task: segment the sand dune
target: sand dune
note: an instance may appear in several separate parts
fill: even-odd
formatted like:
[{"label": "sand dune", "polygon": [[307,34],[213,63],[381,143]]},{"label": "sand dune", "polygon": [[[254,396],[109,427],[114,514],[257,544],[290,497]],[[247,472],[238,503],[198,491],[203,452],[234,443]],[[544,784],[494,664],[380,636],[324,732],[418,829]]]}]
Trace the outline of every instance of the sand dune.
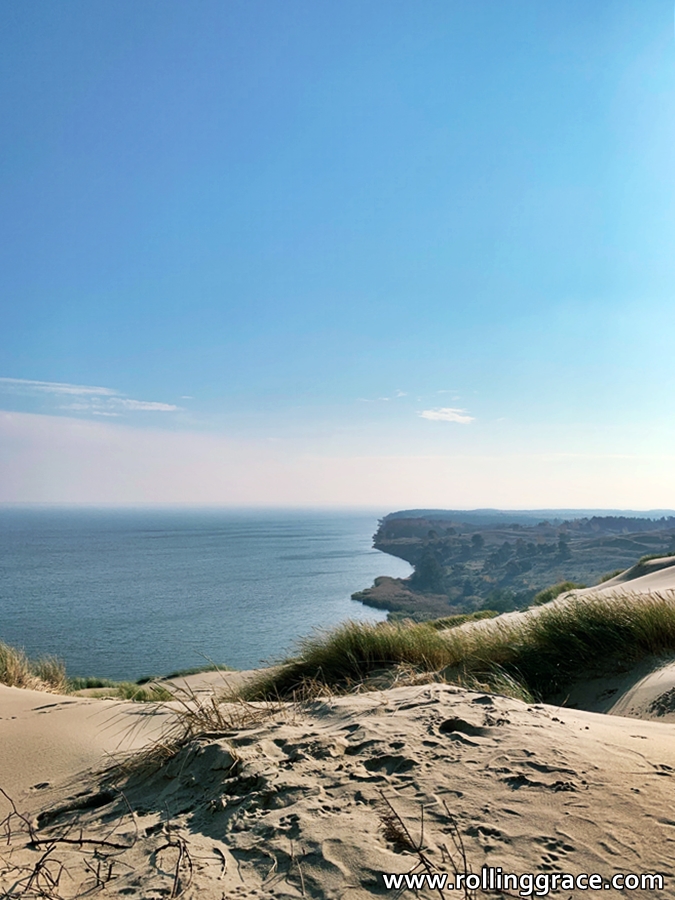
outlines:
[{"label": "sand dune", "polygon": [[166,713],[149,716],[149,708],[141,704],[92,700],[21,689],[0,685],[0,786],[18,800],[29,790],[38,790],[37,785],[51,784],[74,776],[80,771],[100,766],[109,760],[111,754],[131,751],[145,745],[160,734],[166,723]]},{"label": "sand dune", "polygon": [[[157,769],[112,777],[95,773],[111,754],[155,741],[174,715],[168,706],[148,716],[148,708],[137,704],[65,697],[0,687],[0,785],[27,819],[15,816],[10,801],[0,797],[1,816],[10,815],[9,843],[0,853],[0,896],[77,897],[90,890],[103,897],[300,898],[363,900],[374,895],[400,895],[384,888],[383,873],[421,872],[420,847],[430,871],[452,873],[455,865],[478,873],[484,865],[515,874],[599,873],[606,880],[617,873],[662,874],[665,886],[628,891],[633,897],[675,897],[672,855],[675,842],[675,660],[650,658],[631,670],[576,686],[559,705],[531,704],[442,684],[418,685],[315,701],[300,707],[289,703],[257,708],[253,723],[223,726],[191,743]],[[675,564],[573,595],[582,596],[675,590]],[[219,672],[182,679],[177,686],[205,699],[223,683]],[[569,889],[556,897],[586,897],[583,890]],[[462,862],[456,840],[464,842],[467,863]],[[249,674],[228,675],[232,687]],[[424,887],[419,896],[442,896]],[[446,888],[444,897],[465,895]]]},{"label": "sand dune", "polygon": [[[675,837],[672,792],[675,769],[675,726],[566,710],[465,691],[446,685],[426,685],[316,702],[302,712],[288,709],[253,727],[201,740],[156,773],[126,782],[124,797],[93,780],[65,790],[45,790],[42,800],[58,811],[38,820],[43,839],[82,833],[88,838],[128,848],[98,846],[97,853],[113,864],[111,880],[102,888],[103,896],[168,897],[175,881],[191,897],[308,897],[360,899],[385,892],[381,873],[407,873],[419,860],[392,835],[392,811],[399,815],[417,842],[423,824],[427,859],[444,872],[459,860],[451,839],[455,822],[465,844],[470,869],[500,865],[505,872],[596,872],[607,878],[617,872],[664,873],[665,890],[631,892],[633,896],[673,897],[669,862]],[[74,896],[75,885],[93,886],[94,876],[84,865],[93,859],[93,846],[56,843],[51,855],[70,871],[62,896]],[[40,851],[28,849],[17,823],[10,864],[30,866]]]},{"label": "sand dune", "polygon": [[670,591],[675,590],[675,556],[670,556],[647,561],[632,568],[599,585],[573,592],[580,596],[595,595],[614,595],[619,596],[626,593],[644,593]]},{"label": "sand dune", "polygon": [[[566,702],[588,710],[600,711],[612,715],[675,723],[675,655],[671,656],[647,658],[625,672],[575,686],[566,697]],[[675,601],[675,556],[647,561],[598,586],[575,591],[554,601],[558,604],[565,603],[569,597],[603,598],[611,601],[613,597],[634,597],[656,595]]]}]

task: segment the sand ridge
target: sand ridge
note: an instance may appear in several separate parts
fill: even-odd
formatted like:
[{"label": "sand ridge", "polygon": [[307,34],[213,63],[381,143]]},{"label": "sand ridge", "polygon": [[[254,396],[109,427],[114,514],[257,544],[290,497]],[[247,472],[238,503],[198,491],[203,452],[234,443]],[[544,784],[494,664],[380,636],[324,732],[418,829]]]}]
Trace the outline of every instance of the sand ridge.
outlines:
[{"label": "sand ridge", "polygon": [[[577,685],[555,706],[470,691],[446,684],[412,685],[297,704],[250,705],[251,721],[221,727],[193,741],[155,770],[100,772],[112,755],[152,744],[174,720],[177,703],[157,706],[60,696],[0,686],[0,802],[8,844],[0,850],[0,896],[72,898],[92,892],[103,897],[184,898],[301,898],[363,900],[374,895],[398,896],[385,888],[382,874],[419,871],[419,845],[435,870],[451,872],[458,861],[457,836],[464,842],[469,870],[490,866],[514,873],[662,873],[664,890],[631,890],[631,897],[674,898],[675,660],[655,657],[623,672]],[[630,580],[576,592],[552,602],[557,606],[580,596],[675,593],[675,565]],[[208,702],[214,690],[234,688],[255,673],[208,673],[177,680],[174,688],[195,703]],[[537,609],[503,616],[503,621],[538,614]],[[401,825],[407,829],[412,841],[401,841]]]},{"label": "sand ridge", "polygon": [[[424,840],[428,855],[440,869],[449,869],[453,821],[462,833],[472,870],[491,864],[512,872],[663,872],[667,889],[648,893],[653,897],[674,896],[669,871],[675,832],[672,802],[675,767],[675,726],[561,709],[434,684],[317,701],[302,710],[289,707],[257,725],[200,740],[154,774],[119,783],[124,795],[95,779],[46,794],[41,801],[64,812],[36,819],[45,837],[67,833],[70,821],[90,837],[110,836],[131,849],[111,851],[114,877],[100,889],[103,896],[165,897],[175,880],[180,846],[192,861],[192,881],[185,865],[178,873],[179,888],[189,897],[307,897],[359,900],[385,893],[381,873],[410,871],[418,860],[387,839],[385,798],[418,837],[424,808]],[[57,845],[54,854],[69,867],[74,883],[92,877],[83,866],[84,850]],[[37,854],[17,832],[12,859],[15,866]]]}]

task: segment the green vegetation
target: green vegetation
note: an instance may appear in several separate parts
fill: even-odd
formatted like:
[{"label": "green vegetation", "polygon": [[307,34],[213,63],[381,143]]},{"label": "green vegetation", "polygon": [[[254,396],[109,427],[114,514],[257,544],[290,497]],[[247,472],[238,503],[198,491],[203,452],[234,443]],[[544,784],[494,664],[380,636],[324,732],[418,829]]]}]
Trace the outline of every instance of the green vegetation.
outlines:
[{"label": "green vegetation", "polygon": [[371,676],[379,672],[408,666],[420,671],[430,672],[442,669],[449,663],[448,644],[443,634],[426,623],[379,623],[375,625],[350,621],[327,633],[313,636],[302,640],[298,657],[286,661],[281,667],[266,672],[248,688],[243,690],[243,697],[247,700],[304,697],[316,692],[315,688],[328,688],[340,691],[349,691],[361,685]]},{"label": "green vegetation", "polygon": [[298,654],[247,687],[242,694],[248,700],[313,696],[326,690],[343,692],[392,684],[404,677],[427,676],[431,679],[546,699],[580,678],[596,675],[647,656],[675,650],[675,606],[664,597],[654,594],[648,596],[572,599],[561,607],[542,608],[508,622],[497,618],[440,631],[428,623],[381,623],[374,625],[351,622],[325,634],[312,636],[301,643]]},{"label": "green vegetation", "polygon": [[229,672],[234,671],[232,667],[225,665],[218,665],[211,663],[207,665],[181,669],[174,671],[167,675],[143,676],[136,681],[136,684],[142,685],[152,681],[170,681],[173,679],[180,678],[207,672]]},{"label": "green vegetation", "polygon": [[89,696],[98,698],[132,700],[138,702],[165,702],[173,699],[173,694],[161,685],[154,683],[147,683],[143,686],[137,682],[122,681],[118,682],[107,679],[89,678],[76,678],[68,681],[67,693],[76,693],[80,691],[87,690]]},{"label": "green vegetation", "polygon": [[614,578],[625,570],[620,568],[613,571],[603,574],[598,580],[598,584],[601,584]]},{"label": "green vegetation", "polygon": [[87,690],[101,688],[114,688],[118,683],[110,679],[94,677],[81,677],[69,678],[67,682],[67,687],[69,692],[74,692],[82,690]]},{"label": "green vegetation", "polygon": [[93,696],[148,702],[161,702],[173,699],[173,695],[163,686],[156,684],[144,686],[130,682],[117,682],[103,678],[67,678],[65,663],[54,657],[45,657],[34,660],[29,659],[24,651],[0,642],[0,683],[8,686],[66,694],[70,694],[85,690],[89,691],[98,690]]},{"label": "green vegetation", "polygon": [[500,613],[495,610],[482,610],[471,613],[453,615],[429,621],[425,624],[436,630],[444,630],[462,625],[467,622],[493,618]]},{"label": "green vegetation", "polygon": [[30,660],[23,651],[0,642],[0,683],[10,686],[40,690],[65,691],[67,684],[65,667],[61,661],[52,657],[46,657],[35,660]]},{"label": "green vegetation", "polygon": [[646,554],[641,557],[637,562],[636,567],[642,567],[646,563],[653,560],[659,559],[663,559],[668,558],[669,554],[662,552],[660,553],[656,553]]},{"label": "green vegetation", "polygon": [[480,607],[481,611],[495,611],[499,614],[514,611],[528,606],[532,600],[533,592],[531,591],[515,592],[509,589],[503,589],[499,588],[490,592],[485,600]]},{"label": "green vegetation", "polygon": [[[607,516],[538,522],[533,518],[510,522],[505,513],[476,516],[458,511],[409,511],[384,517],[373,539],[376,548],[405,560],[415,567],[409,579],[392,580],[388,592],[375,587],[354,594],[355,599],[370,605],[421,619],[473,611],[479,608],[504,612],[529,607],[537,594],[552,584],[568,581],[590,585],[597,584],[603,573],[618,569],[624,571],[651,558],[675,553],[675,518],[650,519]],[[644,572],[633,570],[633,577]]]},{"label": "green vegetation", "polygon": [[581,589],[586,587],[586,585],[569,581],[564,581],[549,587],[537,593],[533,599],[532,604],[538,606],[550,602],[564,592],[568,592],[577,589]]}]

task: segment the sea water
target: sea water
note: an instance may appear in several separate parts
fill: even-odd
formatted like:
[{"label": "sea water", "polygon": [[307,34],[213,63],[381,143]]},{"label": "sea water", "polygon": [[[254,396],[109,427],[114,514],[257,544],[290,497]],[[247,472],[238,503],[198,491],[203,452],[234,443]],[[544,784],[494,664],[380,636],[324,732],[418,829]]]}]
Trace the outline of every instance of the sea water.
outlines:
[{"label": "sea water", "polygon": [[24,648],[30,656],[57,655],[66,662],[69,674],[131,679],[214,663],[245,669],[273,661],[292,650],[300,637],[348,619],[378,621],[387,615],[351,600],[351,593],[369,586],[378,574],[404,578],[412,572],[407,563],[372,549],[372,536],[377,526],[377,515],[362,513],[186,511],[4,509],[0,511],[0,640]]}]

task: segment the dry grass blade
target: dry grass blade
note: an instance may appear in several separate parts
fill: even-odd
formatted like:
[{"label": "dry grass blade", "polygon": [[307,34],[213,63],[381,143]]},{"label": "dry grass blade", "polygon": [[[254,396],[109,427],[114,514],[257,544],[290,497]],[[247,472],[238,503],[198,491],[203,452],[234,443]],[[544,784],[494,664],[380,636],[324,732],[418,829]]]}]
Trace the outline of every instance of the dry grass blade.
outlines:
[{"label": "dry grass blade", "polygon": [[[0,875],[0,896],[6,900],[17,898],[45,898],[49,900],[62,900],[61,881],[67,882],[67,897],[72,898],[84,897],[101,888],[114,878],[113,871],[122,855],[133,848],[138,838],[138,828],[132,841],[120,842],[111,838],[123,819],[117,819],[112,831],[101,837],[89,837],[74,821],[62,826],[56,834],[50,825],[43,834],[27,816],[19,811],[14,801],[4,789],[0,788],[0,794],[10,806],[10,811],[0,823],[4,829],[10,849],[8,859],[4,860]],[[41,852],[36,861],[24,862],[35,858],[35,849]],[[136,827],[135,818],[124,797],[130,815]],[[68,807],[60,807],[60,814],[68,813]],[[71,807],[73,812],[82,807]]]},{"label": "dry grass blade", "polygon": [[[380,812],[379,817],[384,829],[384,836],[399,852],[412,854],[417,857],[417,862],[407,875],[423,872],[429,877],[429,882],[436,885],[433,889],[442,900],[446,900],[447,895],[444,889],[438,886],[438,876],[445,876],[444,872],[434,863],[425,847],[424,830],[425,832],[424,807],[420,810],[420,838],[416,841],[406,823],[382,791],[379,792],[385,807]],[[451,848],[446,843],[439,845],[443,855],[443,863],[449,863],[455,880],[447,890],[460,891],[464,900],[476,900],[479,890],[471,888],[466,884],[467,876],[473,874],[464,842],[456,820],[444,801],[443,808],[449,825],[442,830],[450,836]],[[490,892],[502,897],[518,897],[509,891],[500,889]],[[397,897],[401,896],[408,886],[404,886],[398,889]]]},{"label": "dry grass blade", "polygon": [[[446,845],[445,849],[452,868],[456,883],[458,874],[466,876],[471,870],[469,864],[465,846],[460,830],[454,817],[448,808],[444,800],[443,805],[449,824],[449,828],[448,832],[454,848],[454,854]],[[466,880],[464,877],[463,882],[463,891],[465,900],[473,900],[476,896],[476,892],[469,889],[466,885]]]},{"label": "dry grass blade", "polygon": [[0,640],[0,683],[15,687],[53,692],[67,693],[68,687],[65,666],[62,662],[54,657],[47,657],[36,660],[30,660],[23,651],[10,646]]},{"label": "dry grass blade", "polygon": [[[418,843],[414,840],[405,822],[384,793],[380,791],[380,795],[386,808],[380,814],[380,818],[385,830],[385,834],[395,845],[399,850],[409,852],[417,856],[418,862],[414,869],[422,867],[429,876],[433,876],[439,869],[429,858],[424,848],[424,806],[421,807],[420,820],[420,837]],[[436,889],[441,900],[445,900],[446,895],[443,889],[439,887]]]},{"label": "dry grass blade", "polygon": [[107,769],[106,780],[113,781],[133,775],[148,774],[160,768],[187,746],[201,739],[216,739],[230,736],[237,731],[256,727],[272,716],[290,709],[290,704],[280,701],[248,702],[230,693],[220,697],[211,693],[201,694],[189,687],[171,685],[173,700],[168,704],[158,704],[148,707],[145,715],[168,714],[167,723],[159,737],[142,750],[120,755]]},{"label": "dry grass blade", "polygon": [[12,823],[13,819],[18,820],[25,828],[29,836],[31,841],[35,841],[36,837],[35,831],[31,822],[25,815],[19,812],[13,799],[8,795],[4,789],[0,788],[0,793],[10,805],[10,811],[6,817],[0,821],[0,826],[4,831],[6,835],[6,842],[9,847],[12,835]]}]

